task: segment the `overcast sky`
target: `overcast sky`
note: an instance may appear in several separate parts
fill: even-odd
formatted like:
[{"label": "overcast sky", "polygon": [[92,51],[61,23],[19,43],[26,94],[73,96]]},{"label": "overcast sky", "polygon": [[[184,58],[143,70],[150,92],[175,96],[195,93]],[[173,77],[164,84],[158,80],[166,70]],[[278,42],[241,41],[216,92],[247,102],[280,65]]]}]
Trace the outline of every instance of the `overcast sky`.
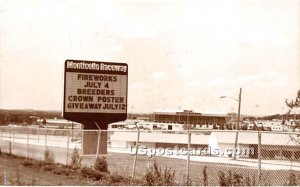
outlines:
[{"label": "overcast sky", "polygon": [[219,99],[223,95],[238,98],[239,88],[243,88],[241,113],[258,115],[282,113],[286,113],[285,99],[294,99],[300,86],[300,0],[257,0],[223,1],[201,0],[197,1],[153,0],[88,1],[40,0],[0,0],[0,108],[11,109],[25,109],[61,110],[63,102],[63,64],[66,59],[76,59],[127,63],[129,67],[128,100],[128,112],[151,112],[161,110],[189,109],[209,113],[237,112],[238,103],[230,99]]}]

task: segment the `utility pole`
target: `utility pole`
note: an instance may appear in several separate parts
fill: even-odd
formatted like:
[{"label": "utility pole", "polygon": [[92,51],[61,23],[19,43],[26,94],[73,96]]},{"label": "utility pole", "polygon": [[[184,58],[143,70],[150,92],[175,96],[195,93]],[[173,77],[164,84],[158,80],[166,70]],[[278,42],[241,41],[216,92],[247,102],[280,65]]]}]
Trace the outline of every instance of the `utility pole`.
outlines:
[{"label": "utility pole", "polygon": [[190,112],[192,111],[188,110],[187,120],[188,136],[187,154],[187,168],[186,173],[187,171],[186,178],[186,185],[189,186],[190,181],[189,177],[190,169],[190,153],[191,137],[191,133],[190,129],[191,131],[190,118],[189,120],[190,116]]},{"label": "utility pole", "polygon": [[240,114],[241,104],[241,100],[242,88],[240,88],[239,96],[238,103],[239,101],[238,113],[238,117],[236,131],[235,143],[234,148],[234,158],[232,159],[236,160],[237,147],[238,141],[238,136],[240,121]]},{"label": "utility pole", "polygon": [[240,116],[241,102],[241,101],[242,87],[241,89],[240,87],[239,97],[238,102],[239,100],[238,114],[237,128],[235,129],[239,130]]}]

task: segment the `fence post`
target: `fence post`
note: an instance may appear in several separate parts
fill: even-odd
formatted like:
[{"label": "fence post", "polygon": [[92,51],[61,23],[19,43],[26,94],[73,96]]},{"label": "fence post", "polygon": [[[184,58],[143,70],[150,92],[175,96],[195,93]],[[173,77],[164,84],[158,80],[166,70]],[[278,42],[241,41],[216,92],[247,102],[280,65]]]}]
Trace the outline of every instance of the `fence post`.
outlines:
[{"label": "fence post", "polygon": [[38,127],[38,142],[39,144],[40,131],[40,124]]},{"label": "fence post", "polygon": [[13,154],[12,153],[12,144],[10,140],[9,142],[9,155]]},{"label": "fence post", "polygon": [[45,131],[45,149],[47,149],[47,131]]},{"label": "fence post", "polygon": [[237,151],[238,147],[237,149],[238,145],[238,138],[239,130],[236,130],[235,142],[234,147],[234,152],[233,157],[234,155],[233,160],[236,160],[237,158]]},{"label": "fence post", "polygon": [[66,159],[66,165],[68,165],[68,161],[69,147],[69,141],[70,135],[70,131],[68,130],[67,144],[67,148]]},{"label": "fence post", "polygon": [[12,141],[11,150],[11,154],[13,154],[14,138],[14,127],[12,125]]},{"label": "fence post", "polygon": [[27,129],[27,142],[26,153],[26,157],[28,160],[29,154],[29,133]]},{"label": "fence post", "polygon": [[258,186],[262,185],[260,184],[261,180],[261,133],[259,129],[258,132]]},{"label": "fence post", "polygon": [[188,137],[187,152],[187,163],[186,178],[186,185],[189,186],[190,178],[189,180],[190,166],[190,152],[191,136],[191,132],[189,128],[188,130]]},{"label": "fence post", "polygon": [[137,129],[138,134],[137,135],[136,147],[134,160],[133,164],[133,168],[132,177],[133,179],[135,177],[136,165],[137,158],[138,154],[139,141],[140,135],[140,131],[138,126],[136,125],[138,124],[135,124]]},{"label": "fence post", "polygon": [[1,129],[0,134],[1,132],[1,148],[3,146],[2,135],[2,128],[0,128]]},{"label": "fence post", "polygon": [[99,129],[98,134],[97,146],[96,153],[96,158],[98,158],[99,152],[100,139],[101,133],[101,129]]}]

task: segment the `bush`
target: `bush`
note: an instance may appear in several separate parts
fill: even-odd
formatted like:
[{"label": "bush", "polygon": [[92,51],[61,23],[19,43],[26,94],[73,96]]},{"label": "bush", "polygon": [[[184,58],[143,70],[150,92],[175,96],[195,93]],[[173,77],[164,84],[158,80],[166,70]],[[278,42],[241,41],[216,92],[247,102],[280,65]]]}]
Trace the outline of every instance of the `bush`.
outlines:
[{"label": "bush", "polygon": [[50,163],[50,164],[54,163],[54,153],[47,148],[46,149],[44,152],[44,162],[46,163]]},{"label": "bush", "polygon": [[[230,170],[229,169],[227,176],[224,172],[220,171],[219,171],[218,175],[219,183],[220,186],[256,186],[256,178],[254,174],[252,180],[249,176],[244,176],[235,172],[233,172]],[[266,179],[269,177],[265,176],[267,177],[262,177],[260,183],[261,186],[270,186],[270,182]]]},{"label": "bush", "polygon": [[87,178],[91,180],[99,180],[103,178],[103,177],[107,177],[107,174],[103,172],[98,171],[92,168],[86,167],[85,167],[81,169],[81,175],[85,178]]},{"label": "bush", "polygon": [[59,167],[54,167],[53,171],[52,172],[57,175],[62,175],[69,176],[69,175],[74,173],[74,170],[70,169],[66,167],[58,166]]},{"label": "bush", "polygon": [[151,186],[170,186],[175,185],[175,171],[174,169],[172,173],[171,170],[171,168],[166,167],[163,173],[161,170],[161,169],[155,161],[152,167],[147,172],[144,177],[145,181],[146,181],[146,185]]},{"label": "bush", "polygon": [[228,182],[227,184],[227,179],[225,173],[221,171],[219,171],[218,175],[219,181],[219,185],[222,186],[229,186]]},{"label": "bush", "polygon": [[229,169],[227,177],[226,174],[220,170],[218,175],[219,179],[219,185],[222,186],[241,186],[245,185],[244,182],[244,177],[240,174],[234,173],[236,172],[232,173],[231,169],[230,171]]},{"label": "bush", "polygon": [[49,163],[44,162],[40,162],[40,167],[43,168],[44,171],[49,171],[57,175],[63,175],[67,176],[71,175],[75,175],[77,171],[75,170],[70,166],[63,165],[59,164]]},{"label": "bush", "polygon": [[116,183],[120,183],[128,181],[126,180],[127,179],[122,176],[117,174],[116,174],[111,175],[109,176],[109,180],[110,184],[111,184],[115,185]]},{"label": "bush", "polygon": [[48,164],[44,166],[44,170],[47,171],[52,171],[57,167],[53,164]]},{"label": "bush", "polygon": [[71,166],[73,169],[77,169],[81,167],[81,163],[82,159],[81,159],[77,149],[75,148],[74,148],[71,159]]},{"label": "bush", "polygon": [[245,179],[245,183],[244,181],[245,184],[243,185],[248,186],[256,186],[255,181],[256,183],[255,179],[255,175],[253,175],[253,180],[251,180],[251,177],[250,179],[249,174]]},{"label": "bush", "polygon": [[298,186],[299,185],[297,179],[297,177],[294,172],[290,172],[288,177],[288,181],[287,181],[286,185],[291,186]]},{"label": "bush", "polygon": [[57,175],[61,175],[66,174],[68,177],[68,173],[65,172],[65,170],[59,167],[54,167],[53,172],[53,173]]},{"label": "bush", "polygon": [[36,164],[35,163],[33,160],[27,159],[21,162],[21,163],[23,166],[31,168],[32,167]]},{"label": "bush", "polygon": [[95,170],[99,171],[100,172],[104,172],[109,173],[108,169],[108,165],[106,159],[106,157],[97,157],[94,165]]},{"label": "bush", "polygon": [[144,186],[147,184],[142,180],[138,179],[134,179],[126,177],[124,177],[116,173],[112,174],[102,173],[104,174],[103,177],[94,185],[105,186]]}]

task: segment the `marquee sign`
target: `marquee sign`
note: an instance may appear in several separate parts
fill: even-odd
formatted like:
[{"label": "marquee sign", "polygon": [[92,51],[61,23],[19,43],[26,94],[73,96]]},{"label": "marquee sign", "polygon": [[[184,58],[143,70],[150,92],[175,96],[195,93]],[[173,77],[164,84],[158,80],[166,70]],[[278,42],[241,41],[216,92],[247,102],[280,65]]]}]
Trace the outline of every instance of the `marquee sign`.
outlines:
[{"label": "marquee sign", "polygon": [[128,77],[128,65],[124,63],[114,63],[77,60],[65,60],[64,85],[64,100],[63,115],[65,119],[85,124],[85,129],[97,129],[95,122],[100,125],[101,129],[107,129],[107,124],[118,121],[126,120],[127,116],[127,99]]}]

